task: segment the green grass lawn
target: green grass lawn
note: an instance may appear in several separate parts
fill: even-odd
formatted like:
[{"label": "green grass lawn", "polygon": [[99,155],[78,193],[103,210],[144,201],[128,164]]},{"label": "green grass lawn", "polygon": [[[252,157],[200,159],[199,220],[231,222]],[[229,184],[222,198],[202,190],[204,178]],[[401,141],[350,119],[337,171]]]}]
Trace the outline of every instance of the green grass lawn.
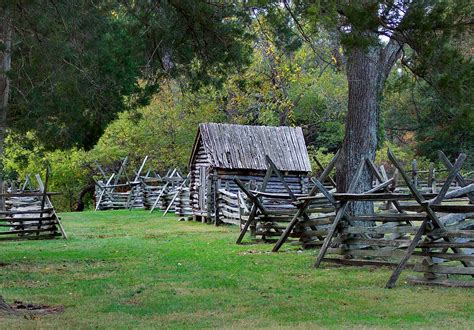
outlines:
[{"label": "green grass lawn", "polygon": [[0,293],[7,301],[20,300],[33,303],[65,306],[65,313],[40,316],[34,319],[14,318],[0,319],[0,328],[51,327],[62,328],[93,327],[106,328],[170,327],[175,328],[206,327],[293,327],[305,328],[326,327],[435,327],[474,328],[474,290],[415,286],[404,283],[408,272],[404,272],[396,288],[389,290],[383,288],[391,272],[387,269],[340,267],[328,264],[317,270],[311,267],[315,257],[315,251],[299,252],[285,245],[280,253],[270,253],[271,246],[262,244],[237,246],[234,242],[238,232],[236,227],[220,227],[190,222],[178,222],[174,216],[164,217],[143,211],[124,211],[71,213],[61,215],[70,240],[0,242]]}]

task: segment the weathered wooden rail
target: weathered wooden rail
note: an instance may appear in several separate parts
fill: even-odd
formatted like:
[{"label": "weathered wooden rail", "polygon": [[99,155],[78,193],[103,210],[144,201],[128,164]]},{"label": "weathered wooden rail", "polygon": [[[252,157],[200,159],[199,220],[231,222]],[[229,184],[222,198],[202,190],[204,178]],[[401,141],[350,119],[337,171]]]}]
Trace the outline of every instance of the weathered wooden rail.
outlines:
[{"label": "weathered wooden rail", "polygon": [[[410,261],[414,261],[413,270],[423,273],[423,277],[410,279],[414,283],[474,287],[474,281],[472,281],[474,257],[472,248],[474,235],[474,222],[472,218],[474,207],[470,202],[469,194],[474,190],[472,185],[461,184],[459,189],[450,191],[453,180],[464,180],[458,173],[467,155],[461,154],[454,165],[449,166],[449,175],[437,194],[425,193],[417,189],[394,155],[389,151],[389,158],[398,170],[410,192],[409,194],[392,191],[387,186],[378,192],[354,193],[363,168],[367,166],[374,171],[374,175],[379,181],[378,186],[383,186],[383,178],[370,161],[364,159],[350,186],[348,193],[332,194],[337,203],[336,214],[315,262],[315,267],[319,267],[322,262],[334,262],[347,265],[391,265],[396,267],[386,286],[390,288],[394,286],[402,271]],[[381,209],[374,215],[353,215],[347,212],[350,203],[362,201],[392,202],[392,209]]]},{"label": "weathered wooden rail", "polygon": [[[304,247],[321,245],[330,218],[335,209],[333,204],[327,201],[323,195],[319,195],[314,199],[306,203],[305,211],[301,212],[301,207],[296,199],[307,195],[295,193],[287,182],[286,178],[267,155],[268,169],[261,186],[256,191],[248,188],[239,179],[235,178],[235,183],[239,186],[246,198],[250,202],[246,212],[241,212],[241,232],[237,240],[239,245],[249,229],[251,237],[261,239],[268,242],[277,242],[278,250],[282,243],[290,239],[292,244],[298,244]],[[267,190],[267,185],[272,177],[276,177],[287,193],[281,192],[275,193]],[[323,172],[322,179],[326,179],[335,164],[336,156],[328,168]],[[310,195],[315,193],[317,189],[312,188]]]},{"label": "weathered wooden rail", "polygon": [[182,216],[190,216],[189,195],[189,189],[186,185],[187,179],[180,174],[177,168],[170,170],[163,177],[158,174],[150,175],[155,171],[148,170],[143,176],[142,174],[149,156],[146,156],[139,167],[134,173],[134,178],[128,178],[126,167],[127,167],[128,157],[124,158],[118,171],[113,173],[108,177],[105,172],[97,162],[96,164],[103,178],[96,181],[95,197],[96,203],[96,210],[121,209],[149,209],[152,213],[156,208],[166,212],[172,211]]},{"label": "weathered wooden rail", "polygon": [[[121,209],[144,208],[144,196],[142,187],[139,178],[148,157],[145,158],[134,179],[130,179],[127,174],[127,169],[128,157],[125,157],[122,161],[119,170],[108,176],[98,163],[96,164],[102,176],[102,179],[96,181],[95,190],[95,199],[96,205],[95,210]],[[125,177],[125,182],[120,181]]]},{"label": "weathered wooden rail", "polygon": [[[383,168],[378,168],[371,160],[363,160],[346,193],[336,193],[332,187],[324,184],[336,161],[337,156],[317,179],[312,180],[313,186],[309,194],[295,194],[288,188],[286,193],[272,193],[265,190],[265,183],[271,175],[275,175],[284,183],[284,178],[269,158],[269,167],[266,177],[260,189],[251,189],[237,179],[235,181],[246,197],[248,210],[244,212],[233,203],[230,207],[235,216],[239,211],[242,227],[237,243],[241,242],[246,233],[250,230],[251,236],[274,242],[277,238],[273,251],[278,251],[285,242],[297,243],[305,247],[321,247],[314,267],[319,267],[322,262],[330,262],[353,266],[364,265],[393,266],[395,270],[386,287],[393,287],[403,269],[408,266],[424,275],[420,278],[411,278],[412,283],[473,287],[474,283],[471,279],[473,274],[474,252],[474,207],[473,200],[474,184],[461,176],[460,171],[466,155],[461,154],[453,166],[442,152],[439,156],[446,167],[447,176],[440,187],[433,190],[416,188],[412,179],[390,151],[389,158],[396,170],[395,175],[399,175],[404,184],[397,187],[397,178],[389,178]],[[349,213],[351,202],[374,202],[376,213],[367,215],[355,215]],[[360,176],[366,167],[374,177],[373,187],[362,193],[356,193]],[[232,198],[229,202],[236,200],[235,193]]]},{"label": "weathered wooden rail", "polygon": [[184,219],[188,219],[191,218],[192,214],[193,214],[190,201],[190,188],[185,186],[182,189],[177,191],[177,196],[175,200],[175,214],[180,217]]},{"label": "weathered wooden rail", "polygon": [[47,188],[49,177],[49,170],[47,170],[46,179],[44,183],[39,175],[35,175],[37,188],[34,188],[29,176],[28,175],[21,189],[17,189],[13,183],[9,187],[4,181],[1,185],[1,191],[0,198],[1,202],[0,219],[0,240],[37,239],[50,239],[58,237],[68,238],[63,228],[60,220],[49,197],[58,193],[47,192]]}]

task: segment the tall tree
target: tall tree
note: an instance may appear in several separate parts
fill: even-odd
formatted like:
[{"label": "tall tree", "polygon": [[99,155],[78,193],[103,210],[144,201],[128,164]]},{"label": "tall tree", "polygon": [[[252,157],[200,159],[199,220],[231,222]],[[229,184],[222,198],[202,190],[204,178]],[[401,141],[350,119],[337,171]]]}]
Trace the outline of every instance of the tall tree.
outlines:
[{"label": "tall tree", "polygon": [[208,1],[178,1],[74,0],[37,0],[23,1],[9,0],[4,7],[10,11],[15,40],[11,75],[11,99],[8,118],[9,127],[20,132],[34,130],[41,141],[49,148],[77,146],[89,148],[94,145],[108,123],[115,118],[117,113],[149,102],[151,96],[159,87],[160,78],[173,77],[194,85],[213,82],[244,62],[248,53],[242,40],[246,38],[241,20],[247,18],[239,13],[241,7],[234,5],[215,4]]},{"label": "tall tree", "polygon": [[11,54],[12,32],[11,19],[8,10],[3,10],[0,16],[0,155],[3,154],[4,142],[6,127],[6,120],[8,105],[10,90],[10,80],[8,76],[11,65]]},{"label": "tall tree", "polygon": [[[31,130],[35,131],[38,138],[49,148],[77,146],[91,147],[101,134],[107,123],[114,118],[115,114],[133,104],[142,90],[137,82],[140,76],[140,44],[126,32],[125,22],[112,14],[113,7],[109,1],[85,1],[46,0],[18,1],[11,0],[6,6],[9,12],[15,41],[12,47],[12,63],[10,75],[11,95],[7,119],[8,128],[23,133]],[[4,120],[0,126],[5,125]]]},{"label": "tall tree", "polygon": [[[402,45],[397,39],[391,39],[386,43],[379,39],[379,34],[374,31],[372,20],[383,16],[379,14],[381,7],[373,1],[361,1],[351,6],[340,9],[341,28],[351,31],[341,36],[346,66],[346,72],[349,90],[348,97],[348,108],[345,129],[345,135],[341,151],[341,158],[337,165],[337,178],[338,190],[347,191],[351,180],[363,158],[374,160],[378,142],[378,137],[380,110],[380,101],[386,80],[393,66],[402,54]],[[359,191],[365,191],[370,189],[372,178],[370,172],[366,169],[363,173],[359,187]],[[360,203],[356,212],[365,213],[370,211],[371,203]]]},{"label": "tall tree", "polygon": [[[402,0],[383,1],[379,0],[343,1],[294,1],[282,0],[275,8],[285,8],[294,21],[295,28],[308,43],[315,44],[321,30],[329,31],[335,42],[331,54],[321,54],[321,57],[331,55],[336,62],[343,64],[346,72],[349,90],[345,137],[342,146],[342,156],[337,166],[338,189],[345,192],[362,158],[374,159],[378,141],[378,134],[380,119],[380,103],[385,82],[393,66],[399,59],[415,73],[439,87],[439,91],[454,88],[466,95],[466,80],[462,79],[460,84],[446,84],[446,79],[440,79],[439,69],[450,71],[453,65],[440,65],[447,63],[457,63],[458,76],[467,77],[469,71],[462,66],[467,63],[459,59],[459,53],[455,47],[450,47],[448,52],[439,51],[452,43],[472,26],[471,2],[467,0],[426,0],[422,1]],[[363,175],[362,184],[358,187],[359,191],[367,189],[370,185],[372,179],[370,173],[366,170]],[[361,204],[353,211],[362,213],[370,211],[370,204]]]}]

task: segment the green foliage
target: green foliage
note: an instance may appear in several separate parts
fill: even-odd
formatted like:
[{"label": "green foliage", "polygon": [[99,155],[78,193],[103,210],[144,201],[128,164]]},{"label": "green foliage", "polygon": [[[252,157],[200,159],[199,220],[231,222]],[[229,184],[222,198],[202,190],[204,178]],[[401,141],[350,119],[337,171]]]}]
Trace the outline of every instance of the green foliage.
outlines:
[{"label": "green foliage", "polygon": [[[315,148],[314,146],[310,146],[309,148],[308,146],[308,153],[312,169],[312,174],[315,175],[323,173],[321,169],[318,165],[315,159],[317,159],[321,165],[325,168],[326,168],[335,155],[335,153],[330,152],[325,148],[324,147],[320,148]],[[331,175],[333,175],[335,171],[332,171]]]},{"label": "green foliage", "polygon": [[290,95],[291,99],[296,100],[294,111],[295,124],[304,128],[307,144],[320,148],[326,148],[333,153],[340,148],[344,135],[344,126],[345,116],[347,109],[347,86],[346,79],[343,73],[331,69],[327,69],[321,73],[318,68],[312,67],[308,64],[315,60],[315,56],[308,47],[303,47],[296,55],[296,63],[302,67],[302,73],[298,77],[292,81],[290,89]]},{"label": "green foliage", "polygon": [[[382,51],[388,38],[404,46],[401,64],[410,69],[410,73],[400,77],[392,74],[392,81],[399,77],[400,81],[393,84],[405,85],[406,89],[401,102],[390,92],[385,94],[390,100],[381,106],[390,109],[390,116],[399,116],[398,120],[381,121],[378,134],[381,139],[385,139],[384,124],[388,130],[415,129],[418,153],[435,160],[437,149],[442,149],[454,157],[459,151],[468,150],[468,146],[474,143],[472,105],[474,101],[474,90],[471,82],[474,69],[472,58],[472,14],[472,1],[466,0],[455,1],[451,0],[405,1],[297,1],[291,2],[290,11],[304,31],[299,31],[307,41],[316,43],[328,30],[335,46],[341,45],[347,57],[353,48]],[[318,49],[320,55],[330,57],[327,49]],[[413,77],[423,78],[425,82],[414,84]],[[278,10],[277,2],[273,2],[268,6],[273,10]],[[415,113],[416,117],[412,115],[404,118],[404,114]],[[393,122],[403,123],[402,128]]]},{"label": "green foliage", "polygon": [[127,32],[122,21],[109,14],[110,7],[106,4],[99,5],[89,1],[31,1],[12,8],[12,18],[15,30],[11,80],[13,85],[8,117],[10,127],[20,132],[35,130],[37,137],[47,149],[69,147],[75,145],[91,147],[102,133],[107,123],[119,112],[134,104],[129,97],[133,95],[139,96],[141,90],[138,84],[141,60],[139,53],[141,46],[134,37]]},{"label": "green foliage", "polygon": [[161,79],[167,79],[171,77],[183,80],[195,90],[209,84],[220,85],[225,77],[243,64],[247,63],[250,50],[248,46],[248,41],[251,37],[244,28],[248,22],[248,16],[241,6],[237,4],[230,4],[216,5],[203,1],[184,0],[186,1],[154,1],[116,2],[115,14],[125,21],[129,34],[139,40],[143,50],[140,54],[143,68],[141,77],[146,85],[150,87],[159,86]]},{"label": "green foliage", "polygon": [[413,151],[398,146],[389,142],[385,142],[377,151],[375,160],[376,164],[389,164],[390,162],[388,158],[387,153],[389,149],[393,152],[400,161],[406,165],[409,165],[415,157]]},{"label": "green foliage", "polygon": [[[217,106],[206,97],[188,95],[189,99],[184,97],[175,83],[162,84],[161,92],[156,94],[150,105],[139,109],[135,112],[126,112],[121,114],[118,119],[110,124],[97,144],[89,153],[89,158],[97,160],[101,164],[108,167],[119,158],[129,155],[131,163],[128,170],[135,169],[140,164],[146,154],[151,157],[147,167],[163,172],[172,167],[180,167],[183,171],[187,166],[196,134],[198,124],[202,122],[217,122],[222,120],[223,116],[219,112]],[[207,89],[208,97],[212,95],[212,89]]]},{"label": "green foliage", "polygon": [[469,152],[469,146],[474,145],[474,114],[467,105],[470,101],[465,99],[466,106],[457,106],[451,102],[447,102],[444,96],[437,93],[423,80],[415,79],[409,71],[400,71],[396,77],[391,77],[388,81],[384,99],[382,106],[387,135],[390,140],[400,144],[407,145],[416,150],[416,154],[424,156],[436,162],[438,158],[437,153],[440,149],[452,158],[457,157],[460,152]]},{"label": "green foliage", "polygon": [[130,156],[129,175],[147,155],[151,156],[148,167],[163,171],[171,167],[186,168],[199,122],[207,121],[252,124],[302,126],[311,155],[326,164],[342,144],[348,97],[348,84],[342,61],[338,58],[353,47],[383,46],[376,33],[390,32],[394,38],[404,36],[406,45],[403,63],[399,63],[388,79],[382,100],[377,161],[385,163],[388,146],[407,164],[416,157],[421,167],[437,160],[436,151],[441,148],[453,159],[461,151],[472,153],[474,142],[473,92],[469,74],[472,70],[471,45],[468,30],[455,22],[464,23],[467,1],[425,1],[405,3],[415,6],[400,28],[375,29],[369,34],[362,33],[380,24],[379,18],[390,24],[401,18],[402,13],[391,9],[401,2],[286,1],[287,8],[279,1],[252,1],[244,4],[191,1],[48,1],[34,0],[19,4],[13,11],[16,29],[12,79],[12,100],[9,117],[14,132],[8,142],[4,164],[4,178],[23,178],[26,173],[44,172],[46,162],[52,164],[52,187],[63,193],[61,209],[69,209],[75,201],[73,195],[90,182],[95,159],[109,171],[116,168],[120,158]]},{"label": "green foliage", "polygon": [[19,184],[23,183],[28,175],[34,187],[37,187],[35,175],[40,174],[44,182],[45,179],[46,167],[49,166],[51,171],[47,189],[50,191],[60,192],[62,194],[52,197],[55,207],[61,211],[71,211],[75,209],[79,193],[90,180],[90,170],[86,165],[87,155],[85,151],[81,149],[74,148],[66,150],[60,150],[48,151],[38,144],[36,137],[30,132],[25,137],[13,134],[8,137],[5,150],[4,173],[4,178],[8,179],[17,179]]},{"label": "green foliage", "polygon": [[47,163],[43,160],[44,154],[44,148],[40,145],[32,132],[28,132],[27,134],[21,135],[10,133],[5,142],[5,147],[2,172],[4,180],[15,180],[17,179],[24,180],[26,175],[31,172],[27,169],[31,166],[31,162],[38,162],[37,166],[41,167],[41,172],[45,170]]},{"label": "green foliage", "polygon": [[147,104],[164,76],[178,78],[196,88],[207,83],[220,83],[225,76],[247,61],[249,51],[248,42],[249,36],[244,29],[247,17],[238,5],[215,6],[204,1],[138,1],[134,2],[106,1],[33,0],[20,3],[15,2],[3,4],[1,8],[9,11],[15,31],[12,68],[11,72],[12,92],[8,118],[10,128],[22,133],[33,130],[46,148],[50,149],[77,146],[89,149],[95,144],[109,122],[116,118],[117,113]]},{"label": "green foliage", "polygon": [[[53,201],[56,207],[60,210],[74,211],[76,207],[78,195],[88,182],[90,184],[90,171],[85,162],[86,154],[84,150],[75,148],[63,151],[57,150],[47,153],[45,159],[50,164],[51,172],[50,184],[49,185],[51,191],[57,191],[61,192],[61,196],[53,197]],[[89,199],[86,200],[86,208],[91,206],[92,202],[89,195]],[[30,171],[33,173],[33,169]]]}]

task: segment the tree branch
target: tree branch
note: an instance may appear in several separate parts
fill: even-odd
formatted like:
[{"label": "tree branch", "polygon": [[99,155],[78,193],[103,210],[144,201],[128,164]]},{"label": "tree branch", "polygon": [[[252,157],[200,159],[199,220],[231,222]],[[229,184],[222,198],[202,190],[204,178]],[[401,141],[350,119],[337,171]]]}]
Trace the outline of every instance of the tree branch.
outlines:
[{"label": "tree branch", "polygon": [[304,41],[309,44],[310,47],[319,60],[328,65],[332,65],[333,64],[329,61],[325,60],[322,54],[316,50],[312,42],[312,41],[309,37],[305,32],[302,26],[296,16],[291,9],[288,0],[283,0],[283,3],[285,8],[288,12],[295,24],[297,29],[299,32]]},{"label": "tree branch", "polygon": [[393,66],[398,59],[400,59],[403,52],[403,45],[398,41],[394,39],[390,39],[389,43],[386,46],[382,51],[381,58],[381,63],[383,72],[385,78],[387,78]]}]

